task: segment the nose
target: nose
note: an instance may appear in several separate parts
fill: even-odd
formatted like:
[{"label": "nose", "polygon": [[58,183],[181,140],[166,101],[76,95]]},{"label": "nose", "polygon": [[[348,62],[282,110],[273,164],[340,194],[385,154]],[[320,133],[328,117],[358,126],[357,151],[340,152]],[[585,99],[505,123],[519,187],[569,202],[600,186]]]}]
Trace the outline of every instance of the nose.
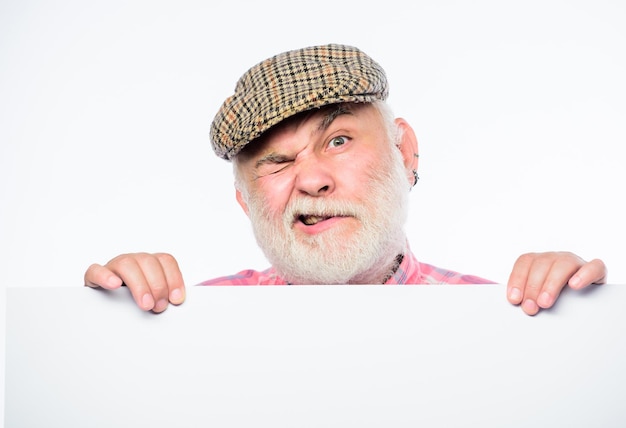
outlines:
[{"label": "nose", "polygon": [[312,196],[326,196],[334,191],[335,184],[331,168],[322,160],[317,156],[311,155],[304,159],[299,159],[294,166],[296,171],[295,186],[298,192]]}]

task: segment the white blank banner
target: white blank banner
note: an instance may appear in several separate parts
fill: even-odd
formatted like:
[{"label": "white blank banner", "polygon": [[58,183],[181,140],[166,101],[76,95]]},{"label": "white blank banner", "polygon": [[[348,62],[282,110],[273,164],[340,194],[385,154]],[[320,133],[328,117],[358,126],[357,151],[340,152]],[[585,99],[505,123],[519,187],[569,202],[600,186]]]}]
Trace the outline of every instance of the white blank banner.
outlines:
[{"label": "white blank banner", "polygon": [[567,291],[554,309],[530,318],[506,302],[503,285],[472,286],[376,286],[190,287],[186,303],[160,314],[144,313],[135,307],[126,289],[109,292],[77,287],[9,288],[7,294],[6,427],[62,426],[67,427],[207,427],[271,426],[276,427],[451,427],[455,426],[508,427],[616,427],[625,425],[626,359],[625,311],[626,286],[604,285],[581,293]]}]

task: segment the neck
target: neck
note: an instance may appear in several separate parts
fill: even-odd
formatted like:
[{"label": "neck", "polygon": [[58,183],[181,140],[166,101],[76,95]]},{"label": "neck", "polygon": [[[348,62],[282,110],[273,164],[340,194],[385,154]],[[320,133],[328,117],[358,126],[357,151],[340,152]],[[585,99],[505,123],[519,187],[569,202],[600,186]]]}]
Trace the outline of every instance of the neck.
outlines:
[{"label": "neck", "polygon": [[396,252],[387,256],[383,257],[368,270],[356,276],[349,281],[349,284],[384,284],[393,276],[399,267],[404,257],[402,252]]}]

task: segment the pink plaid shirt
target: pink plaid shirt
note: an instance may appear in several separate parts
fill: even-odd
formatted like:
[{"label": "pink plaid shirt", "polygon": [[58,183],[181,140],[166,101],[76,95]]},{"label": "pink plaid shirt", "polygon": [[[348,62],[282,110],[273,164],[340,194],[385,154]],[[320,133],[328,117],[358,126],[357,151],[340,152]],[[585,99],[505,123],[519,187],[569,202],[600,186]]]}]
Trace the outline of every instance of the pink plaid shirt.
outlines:
[{"label": "pink plaid shirt", "polygon": [[[490,284],[494,282],[474,276],[461,274],[456,272],[443,269],[424,263],[420,263],[409,249],[405,254],[401,263],[395,273],[387,280],[385,284]],[[205,281],[198,285],[289,285],[289,283],[279,276],[272,267],[263,271],[245,270],[233,275],[221,277]]]}]

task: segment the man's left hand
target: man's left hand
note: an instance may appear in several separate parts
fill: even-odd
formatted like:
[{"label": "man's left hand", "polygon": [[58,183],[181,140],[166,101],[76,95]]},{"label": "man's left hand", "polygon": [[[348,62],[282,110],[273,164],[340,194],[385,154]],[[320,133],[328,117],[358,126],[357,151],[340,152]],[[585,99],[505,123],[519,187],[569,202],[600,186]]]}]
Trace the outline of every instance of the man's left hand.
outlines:
[{"label": "man's left hand", "polygon": [[540,309],[550,308],[554,304],[562,289],[566,286],[576,289],[581,289],[593,284],[605,284],[607,276],[607,268],[601,260],[597,259],[587,262],[576,255],[568,252],[550,252],[546,253],[530,253],[524,254],[518,258],[514,266],[507,285],[507,298],[512,304],[519,305],[527,315],[535,315]]}]

